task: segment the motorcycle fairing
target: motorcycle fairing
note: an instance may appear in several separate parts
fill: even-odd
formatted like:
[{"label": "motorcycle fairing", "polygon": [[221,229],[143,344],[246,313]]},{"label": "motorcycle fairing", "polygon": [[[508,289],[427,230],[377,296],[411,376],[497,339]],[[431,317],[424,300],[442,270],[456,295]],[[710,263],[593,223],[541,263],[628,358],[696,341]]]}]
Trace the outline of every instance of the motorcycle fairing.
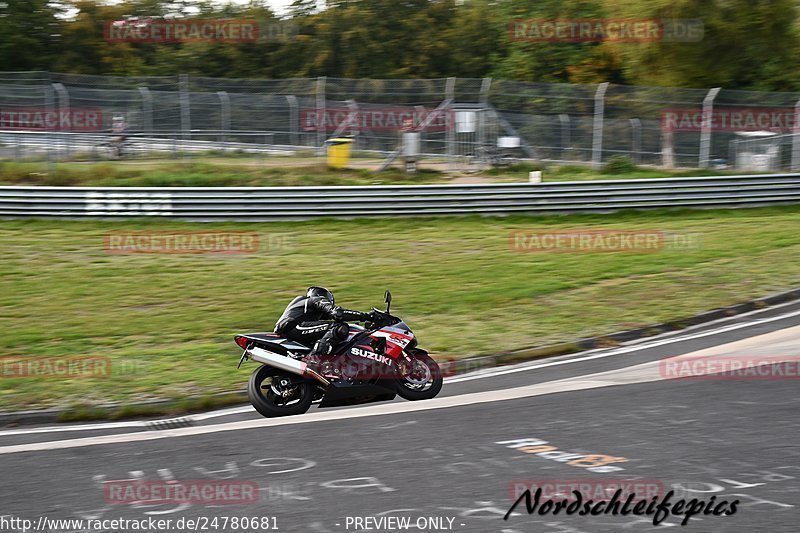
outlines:
[{"label": "motorcycle fairing", "polygon": [[336,407],[349,405],[369,403],[380,401],[388,401],[393,400],[396,396],[394,388],[389,388],[376,384],[363,384],[359,383],[355,384],[347,381],[334,381],[326,390],[323,399],[318,406],[318,408]]}]

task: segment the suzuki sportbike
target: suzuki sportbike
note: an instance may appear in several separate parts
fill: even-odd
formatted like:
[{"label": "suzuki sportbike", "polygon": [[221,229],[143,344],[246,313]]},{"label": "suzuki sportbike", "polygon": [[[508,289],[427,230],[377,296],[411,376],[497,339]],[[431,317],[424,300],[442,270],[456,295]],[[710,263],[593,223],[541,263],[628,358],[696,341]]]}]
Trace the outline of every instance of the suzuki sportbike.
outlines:
[{"label": "suzuki sportbike", "polygon": [[239,367],[248,359],[261,364],[251,375],[248,386],[248,396],[255,409],[266,418],[305,413],[317,401],[320,408],[392,400],[397,395],[408,400],[421,400],[433,398],[440,392],[443,384],[442,372],[434,359],[424,350],[417,347],[417,340],[410,327],[400,318],[390,314],[391,292],[385,291],[386,312],[372,308],[372,322],[366,322],[365,327],[350,325],[347,339],[333,347],[332,354],[315,356],[314,365],[308,359],[311,348],[273,333],[256,333],[235,335],[235,343],[244,350],[239,362]]}]

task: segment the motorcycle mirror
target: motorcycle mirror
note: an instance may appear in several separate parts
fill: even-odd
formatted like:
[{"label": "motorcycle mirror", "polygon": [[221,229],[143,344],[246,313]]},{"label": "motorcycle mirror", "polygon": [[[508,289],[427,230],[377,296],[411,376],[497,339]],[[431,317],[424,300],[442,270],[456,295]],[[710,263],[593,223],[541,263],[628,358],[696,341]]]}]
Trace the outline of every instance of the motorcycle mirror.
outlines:
[{"label": "motorcycle mirror", "polygon": [[385,291],[385,296],[384,300],[387,305],[387,309],[386,312],[389,313],[392,297],[391,292],[388,290]]}]

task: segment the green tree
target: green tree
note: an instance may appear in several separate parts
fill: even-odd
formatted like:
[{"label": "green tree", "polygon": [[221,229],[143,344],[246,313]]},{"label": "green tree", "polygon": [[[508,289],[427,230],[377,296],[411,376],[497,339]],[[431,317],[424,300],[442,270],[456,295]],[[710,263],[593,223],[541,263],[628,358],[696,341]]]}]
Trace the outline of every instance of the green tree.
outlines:
[{"label": "green tree", "polygon": [[61,51],[54,59],[49,67],[53,71],[93,74],[133,75],[146,73],[148,69],[139,45],[123,42],[112,42],[108,39],[107,30],[113,21],[123,20],[130,12],[125,4],[113,5],[104,5],[91,0],[75,2],[72,6],[75,13],[71,20],[63,22],[61,26]]},{"label": "green tree", "polygon": [[477,78],[489,75],[497,63],[505,56],[508,46],[505,28],[505,19],[491,0],[472,0],[457,7],[449,25],[443,29],[441,37],[447,49],[446,64],[440,70],[442,76],[456,76]]},{"label": "green tree", "polygon": [[3,70],[40,70],[49,68],[51,61],[59,51],[59,15],[63,14],[64,6],[47,0],[4,0],[0,5],[0,64]]},{"label": "green tree", "polygon": [[528,0],[508,0],[500,5],[505,23],[505,33],[508,43],[508,54],[499,60],[492,74],[498,78],[556,83],[575,82],[622,81],[619,63],[614,52],[606,47],[605,43],[591,42],[548,42],[541,40],[527,40],[520,33],[520,28],[529,28],[529,20],[604,18],[605,6],[603,0],[547,0],[535,2]]},{"label": "green tree", "polygon": [[664,19],[695,19],[702,22],[704,30],[703,38],[696,42],[654,42],[633,46],[621,44],[613,45],[622,58],[626,75],[634,83],[640,84],[685,87],[707,87],[720,86],[728,88],[775,90],[797,90],[800,86],[798,66],[797,4],[792,0],[655,0],[646,3],[630,0],[606,0],[615,13]]}]

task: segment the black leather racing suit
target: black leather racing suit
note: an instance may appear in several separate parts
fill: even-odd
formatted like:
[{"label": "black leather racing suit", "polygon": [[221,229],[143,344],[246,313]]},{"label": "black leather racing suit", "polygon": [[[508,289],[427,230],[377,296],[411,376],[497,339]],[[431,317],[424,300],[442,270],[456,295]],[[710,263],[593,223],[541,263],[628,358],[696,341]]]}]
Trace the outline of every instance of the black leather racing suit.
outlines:
[{"label": "black leather racing suit", "polygon": [[333,346],[347,339],[349,328],[345,321],[368,321],[371,314],[344,309],[335,305],[326,298],[317,296],[298,296],[291,301],[276,324],[274,331],[282,336],[313,348],[311,355],[331,353]]}]

